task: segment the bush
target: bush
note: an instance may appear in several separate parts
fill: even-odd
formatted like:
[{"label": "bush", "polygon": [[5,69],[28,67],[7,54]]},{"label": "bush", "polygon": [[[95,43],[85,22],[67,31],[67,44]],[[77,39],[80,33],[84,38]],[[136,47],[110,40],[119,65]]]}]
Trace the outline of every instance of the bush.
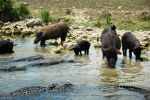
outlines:
[{"label": "bush", "polygon": [[13,13],[17,13],[13,10],[12,4],[14,3],[10,0],[0,0],[0,20],[5,22],[9,21],[13,21],[15,17],[14,18]]},{"label": "bush", "polygon": [[102,18],[106,18],[106,22],[107,24],[111,24],[111,21],[112,17],[111,13],[110,13],[107,11],[103,11],[100,17]]},{"label": "bush", "polygon": [[101,27],[101,25],[100,18],[97,18],[94,24],[94,26]]},{"label": "bush", "polygon": [[145,11],[141,13],[141,16],[142,20],[150,20],[150,12],[147,12]]},{"label": "bush", "polygon": [[41,18],[44,24],[45,23],[47,26],[48,22],[52,22],[52,17],[48,10],[44,10],[42,11],[41,12]]},{"label": "bush", "polygon": [[13,3],[12,0],[0,0],[0,20],[4,22],[12,21],[16,21],[21,19],[19,18],[24,18],[29,15],[29,11],[25,5],[21,4],[17,7],[13,7]]},{"label": "bush", "polygon": [[18,15],[21,19],[27,18],[30,14],[29,10],[28,10],[27,6],[21,3],[21,4],[18,5],[15,9]]}]

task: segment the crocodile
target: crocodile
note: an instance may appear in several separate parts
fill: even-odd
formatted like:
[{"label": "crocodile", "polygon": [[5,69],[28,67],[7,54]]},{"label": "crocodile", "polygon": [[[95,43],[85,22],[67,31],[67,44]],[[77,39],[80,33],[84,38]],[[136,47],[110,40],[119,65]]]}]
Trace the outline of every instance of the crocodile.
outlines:
[{"label": "crocodile", "polygon": [[[58,83],[54,84],[50,84],[48,87],[40,86],[31,86],[22,88],[11,92],[6,95],[5,96],[5,97],[9,97],[22,96],[28,96],[37,94],[41,93],[50,92],[48,91],[61,92],[66,92],[73,89],[72,87],[74,86],[74,85],[68,82],[64,83],[62,83],[56,84]],[[137,92],[142,94],[143,96],[144,94],[144,99],[146,100],[150,100],[150,90],[147,88],[141,87],[141,86],[125,85],[110,85],[108,86],[111,86],[121,88],[128,89],[126,90]],[[105,84],[107,86],[109,85],[107,84],[107,85]]]},{"label": "crocodile", "polygon": [[16,90],[11,92],[6,95],[5,96],[5,97],[14,96],[27,96],[36,94],[41,93],[43,93],[47,91],[55,91],[64,92],[69,89],[71,89],[71,88],[73,85],[71,83],[67,82],[65,83],[61,83],[57,84],[56,82],[56,84],[52,84],[47,87],[41,86],[32,86],[26,87],[19,89]]},{"label": "crocodile", "polygon": [[150,100],[150,88],[136,85],[120,85],[116,84],[118,85],[111,85],[113,86],[126,89],[130,91],[132,91],[140,93],[143,95],[144,95],[144,99],[146,100]]},{"label": "crocodile", "polygon": [[20,71],[26,71],[26,67],[20,67],[20,68],[15,66],[11,66],[7,67],[9,66],[5,66],[2,68],[0,68],[0,72],[7,72]]}]

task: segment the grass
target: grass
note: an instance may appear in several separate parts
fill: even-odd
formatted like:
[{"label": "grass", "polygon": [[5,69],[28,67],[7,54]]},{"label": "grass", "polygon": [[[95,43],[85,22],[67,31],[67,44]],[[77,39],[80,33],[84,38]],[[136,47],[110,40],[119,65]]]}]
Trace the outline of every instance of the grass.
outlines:
[{"label": "grass", "polygon": [[[55,20],[60,19],[67,23],[72,24],[78,24],[83,25],[87,27],[92,26],[105,27],[109,26],[108,25],[105,18],[100,18],[99,20],[100,14],[100,12],[107,11],[111,13],[112,17],[112,18],[111,22],[115,24],[119,29],[136,30],[150,30],[150,20],[145,20],[147,21],[141,20],[139,15],[141,15],[142,11],[150,12],[149,7],[150,9],[150,4],[149,0],[42,0],[38,0],[38,3],[37,0],[15,0],[16,3],[23,2],[29,2],[29,6],[31,13],[34,17],[39,17],[39,11],[41,11],[43,9],[48,9],[51,13]],[[76,23],[72,17],[77,16],[78,16],[78,12],[77,14],[74,14],[74,12],[68,15],[67,16],[66,12],[68,8],[72,10],[72,9],[85,10],[87,11],[85,15],[86,16],[90,16],[92,20],[85,21],[80,23]]]}]

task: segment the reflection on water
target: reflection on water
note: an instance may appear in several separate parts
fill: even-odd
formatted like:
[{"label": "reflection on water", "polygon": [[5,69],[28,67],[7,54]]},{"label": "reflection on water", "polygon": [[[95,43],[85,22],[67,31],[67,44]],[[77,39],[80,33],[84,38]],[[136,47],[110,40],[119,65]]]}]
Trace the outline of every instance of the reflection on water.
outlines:
[{"label": "reflection on water", "polygon": [[[52,98],[63,99],[84,100],[92,100],[90,99],[99,100],[120,100],[119,97],[122,100],[128,100],[129,98],[133,100],[142,100],[137,98],[135,95],[134,97],[121,95],[130,91],[126,91],[122,92],[122,90],[116,90],[116,92],[110,92],[110,87],[104,87],[98,88],[101,84],[108,83],[114,83],[112,84],[121,83],[130,83],[143,84],[144,82],[144,85],[149,86],[150,78],[149,80],[150,71],[149,62],[136,62],[133,60],[129,60],[128,57],[122,57],[122,55],[118,55],[118,60],[116,66],[116,68],[110,68],[107,64],[106,60],[102,60],[102,54],[100,49],[95,49],[91,46],[89,56],[74,56],[74,55],[73,51],[67,52],[60,54],[55,54],[52,49],[56,48],[53,46],[48,46],[44,48],[43,48],[38,45],[34,45],[33,43],[33,39],[29,38],[21,39],[19,38],[15,41],[18,45],[14,47],[14,49],[15,53],[11,54],[0,55],[0,67],[1,69],[3,63],[7,61],[16,59],[21,58],[32,56],[39,54],[43,55],[47,58],[51,60],[63,58],[64,59],[72,59],[80,61],[83,61],[80,63],[63,63],[51,66],[41,67],[39,67],[41,68],[28,66],[26,71],[12,72],[7,73],[3,72],[0,72],[0,94],[7,93],[23,87],[39,85],[42,86],[47,86],[50,84],[62,82],[69,82],[78,86],[80,87],[74,87],[76,91],[77,92],[73,92],[63,95],[62,94],[54,95],[48,93],[42,94],[37,98],[43,97]],[[6,66],[14,65],[18,67],[23,67],[29,63],[27,62],[23,62],[19,63],[5,63]],[[33,99],[34,96],[29,97]]]}]

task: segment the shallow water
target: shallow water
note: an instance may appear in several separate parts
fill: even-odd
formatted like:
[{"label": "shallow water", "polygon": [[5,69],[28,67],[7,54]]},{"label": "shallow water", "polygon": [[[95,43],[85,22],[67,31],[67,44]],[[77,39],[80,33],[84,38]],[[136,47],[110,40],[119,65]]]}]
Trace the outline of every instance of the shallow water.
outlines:
[{"label": "shallow water", "polygon": [[[57,54],[53,53],[52,49],[56,47],[52,46],[48,46],[42,49],[39,45],[33,45],[33,39],[29,38],[21,39],[19,38],[14,42],[18,44],[14,49],[15,53],[11,54],[0,55],[0,68],[7,66],[14,65],[18,67],[23,67],[30,63],[26,61],[22,62],[17,62],[7,63],[7,61],[13,60],[26,57],[37,55],[39,54],[44,55],[45,58],[50,59],[57,59],[61,58],[68,59],[72,59],[82,61],[81,63],[61,63],[56,65],[41,67],[35,67],[27,66],[27,71],[4,72],[0,72],[0,95],[8,93],[17,89],[29,86],[46,86],[46,87],[50,84],[64,82],[71,82],[74,86],[73,91],[69,91],[65,93],[54,93],[48,92],[37,95],[30,96],[24,97],[18,97],[15,99],[20,100],[20,98],[27,100],[33,100],[33,98],[39,100],[54,100],[52,99],[59,100],[92,100],[90,99],[97,100],[130,100],[128,99],[136,100],[140,100],[144,99],[137,93],[121,89],[116,89],[101,85],[109,83],[114,84],[118,83],[125,84],[131,84],[142,85],[150,88],[149,82],[150,84],[150,72],[149,61],[141,62],[135,62],[134,55],[132,60],[129,60],[128,57],[124,57],[121,55],[118,56],[118,60],[115,68],[111,68],[107,65],[106,61],[102,59],[102,54],[100,49],[95,49],[91,46],[89,56],[81,56],[75,57],[73,51],[66,52],[62,54]],[[150,52],[147,52],[147,55],[142,55],[150,59]],[[33,62],[38,62],[37,60]]]}]

